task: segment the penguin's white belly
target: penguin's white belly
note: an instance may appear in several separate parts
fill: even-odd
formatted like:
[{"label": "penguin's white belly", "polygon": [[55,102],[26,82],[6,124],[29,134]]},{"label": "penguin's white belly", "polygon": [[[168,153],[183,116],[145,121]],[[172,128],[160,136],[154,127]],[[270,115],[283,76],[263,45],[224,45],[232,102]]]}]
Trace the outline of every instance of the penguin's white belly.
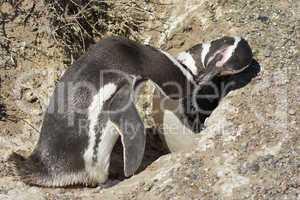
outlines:
[{"label": "penguin's white belly", "polygon": [[[106,181],[108,176],[108,172],[110,160],[110,155],[113,148],[119,136],[112,124],[112,122],[108,120],[105,125],[99,124],[99,120],[98,118],[102,111],[103,106],[106,101],[115,93],[117,89],[116,85],[112,83],[107,83],[109,84],[104,85],[93,98],[88,110],[89,129],[88,133],[89,141],[88,146],[84,154],[85,170],[89,176],[89,179],[97,183],[102,183]],[[100,139],[100,143],[96,144],[96,134],[101,134]],[[94,149],[97,144],[98,147],[96,153]],[[99,133],[94,132],[98,128]]]},{"label": "penguin's white belly", "polygon": [[[197,135],[189,128],[185,121],[186,116],[185,116],[183,111],[182,104],[178,101],[170,99],[164,99],[163,101],[163,105],[161,104],[163,97],[153,99],[154,119],[156,125],[159,129],[160,135],[168,149],[172,152],[188,151],[192,149],[197,146],[196,139]],[[157,90],[154,96],[156,97],[160,96]]]},{"label": "penguin's white belly", "polygon": [[99,144],[96,155],[96,159],[94,163],[91,155],[89,159],[91,159],[86,162],[86,170],[94,181],[98,183],[103,183],[107,180],[109,172],[110,160],[110,156],[113,148],[119,136],[119,135],[112,122],[108,121],[105,127],[102,132],[101,138],[101,142]]},{"label": "penguin's white belly", "polygon": [[170,151],[172,152],[187,151],[191,150],[196,146],[196,142],[197,140],[195,139],[197,136],[193,131],[183,124],[183,123],[180,119],[181,116],[178,116],[178,113],[175,114],[173,111],[168,110],[164,110],[163,113],[163,118],[162,131],[164,139],[165,143]]}]

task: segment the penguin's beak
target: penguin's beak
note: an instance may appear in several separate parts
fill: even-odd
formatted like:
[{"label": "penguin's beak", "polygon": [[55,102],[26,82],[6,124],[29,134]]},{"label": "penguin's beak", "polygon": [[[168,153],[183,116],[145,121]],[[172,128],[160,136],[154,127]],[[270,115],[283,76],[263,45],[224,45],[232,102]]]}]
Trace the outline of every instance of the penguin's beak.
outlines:
[{"label": "penguin's beak", "polygon": [[250,67],[253,61],[252,59],[249,64],[243,67],[224,67],[226,68],[222,71],[221,71],[219,75],[221,76],[232,75],[240,73],[246,69],[246,68]]},{"label": "penguin's beak", "polygon": [[210,67],[210,68],[206,70],[203,74],[196,79],[196,82],[198,86],[200,85],[204,85],[208,83],[211,79],[220,73],[220,69],[216,67]]}]

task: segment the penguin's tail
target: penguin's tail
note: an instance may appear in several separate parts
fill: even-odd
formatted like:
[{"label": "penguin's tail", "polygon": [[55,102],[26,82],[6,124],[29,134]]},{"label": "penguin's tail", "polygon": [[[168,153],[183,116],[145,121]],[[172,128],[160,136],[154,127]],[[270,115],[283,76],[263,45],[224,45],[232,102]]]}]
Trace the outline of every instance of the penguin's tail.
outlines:
[{"label": "penguin's tail", "polygon": [[92,178],[90,178],[89,174],[84,171],[80,172],[68,173],[69,172],[58,173],[50,172],[43,162],[41,161],[39,153],[35,152],[27,158],[23,157],[23,156],[16,153],[12,153],[8,159],[8,162],[12,165],[12,169],[14,176],[21,181],[29,185],[35,186],[46,187],[62,187],[80,185],[95,187],[98,183]]},{"label": "penguin's tail", "polygon": [[14,176],[15,176],[23,182],[30,185],[41,186],[47,186],[45,183],[46,178],[45,180],[46,175],[42,164],[39,160],[34,158],[34,156],[30,156],[26,158],[21,155],[16,153],[12,153],[8,158],[8,162],[12,164],[12,168]]}]

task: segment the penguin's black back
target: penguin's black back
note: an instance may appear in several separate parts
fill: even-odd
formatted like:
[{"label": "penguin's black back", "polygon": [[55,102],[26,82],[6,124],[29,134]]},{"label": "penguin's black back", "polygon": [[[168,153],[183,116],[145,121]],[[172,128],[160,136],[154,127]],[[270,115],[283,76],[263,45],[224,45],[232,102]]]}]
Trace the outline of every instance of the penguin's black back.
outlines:
[{"label": "penguin's black back", "polygon": [[[83,83],[89,84],[98,92],[105,84],[112,83],[117,87],[121,87],[121,83],[124,78],[123,75],[128,76],[140,77],[144,79],[150,79],[163,89],[166,95],[178,93],[177,88],[173,87],[163,88],[163,84],[169,82],[176,82],[186,90],[187,78],[175,63],[162,52],[150,46],[140,44],[136,42],[120,37],[111,37],[102,40],[89,48],[89,50],[67,69],[57,86],[52,96],[46,113],[44,119],[38,144],[30,157],[22,162],[16,155],[11,158],[17,162],[17,168],[22,176],[29,178],[28,182],[32,184],[52,186],[62,186],[68,184],[74,184],[82,182],[89,183],[88,179],[84,180],[87,176],[85,173],[85,166],[84,155],[86,150],[89,145],[89,123],[87,111],[92,101],[95,94],[79,86]],[[80,130],[82,119],[86,121],[88,129],[84,130]],[[72,178],[73,174],[77,174],[71,179],[66,181],[62,176],[67,175]],[[106,115],[101,115],[104,123],[108,119]],[[80,108],[84,112],[77,113],[75,108]],[[99,123],[101,122],[98,115]]]},{"label": "penguin's black back", "polygon": [[[90,81],[94,82],[95,79],[99,78],[99,72],[105,70],[118,70],[127,74],[138,76],[151,80],[156,83],[159,87],[163,87],[163,84],[169,82],[176,82],[183,86],[187,85],[187,79],[176,65],[159,50],[149,45],[143,45],[125,38],[119,37],[109,37],[91,46],[86,53],[77,60],[68,70],[64,75],[61,80],[66,81],[70,80],[75,81]],[[165,94],[177,92],[172,90],[172,88],[166,88]]]}]

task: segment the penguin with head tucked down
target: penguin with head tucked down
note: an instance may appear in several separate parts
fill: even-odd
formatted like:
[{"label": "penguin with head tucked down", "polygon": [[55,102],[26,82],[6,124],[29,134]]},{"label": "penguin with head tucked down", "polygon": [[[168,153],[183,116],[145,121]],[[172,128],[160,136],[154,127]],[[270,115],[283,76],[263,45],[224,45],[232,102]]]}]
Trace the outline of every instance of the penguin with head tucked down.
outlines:
[{"label": "penguin with head tucked down", "polygon": [[[45,114],[39,140],[33,152],[27,159],[17,154],[12,154],[10,160],[15,163],[18,173],[26,183],[35,185],[55,187],[82,184],[87,185],[95,185],[103,183],[107,180],[110,166],[110,156],[117,139],[121,137],[123,148],[124,172],[125,176],[131,176],[135,173],[142,161],[145,147],[145,128],[134,104],[134,98],[135,90],[140,83],[146,80],[151,80],[165,97],[172,99],[181,99],[191,94],[196,85],[201,84],[218,74],[234,73],[243,69],[248,65],[252,58],[251,50],[243,39],[226,37],[207,44],[197,45],[184,55],[176,59],[164,51],[123,38],[117,37],[111,37],[102,40],[93,46],[83,55],[64,73],[51,98],[49,106]],[[202,49],[194,54],[197,48]],[[204,66],[204,73],[200,73]],[[180,85],[180,92],[177,91]]]},{"label": "penguin with head tucked down", "polygon": [[[223,37],[212,41],[204,43],[197,44],[187,50],[177,54],[176,59],[192,74],[196,77],[197,85],[191,95],[187,96],[179,101],[171,99],[164,100],[164,108],[161,110],[161,102],[163,97],[153,99],[154,113],[154,121],[159,129],[160,135],[170,152],[184,151],[188,151],[198,144],[195,138],[200,137],[194,134],[199,133],[204,127],[204,121],[218,104],[221,99],[231,87],[238,84],[237,76],[253,62],[252,57],[253,57],[251,49],[249,45],[245,39],[238,37]],[[246,81],[251,81],[251,78]]]},{"label": "penguin with head tucked down", "polygon": [[226,36],[210,42],[198,44],[194,46],[186,51],[179,53],[176,58],[181,64],[186,66],[197,78],[198,84],[204,83],[208,80],[212,79],[215,75],[222,76],[236,74],[242,71],[247,68],[252,61],[253,56],[252,51],[249,45],[246,40],[240,37],[228,37]]}]

